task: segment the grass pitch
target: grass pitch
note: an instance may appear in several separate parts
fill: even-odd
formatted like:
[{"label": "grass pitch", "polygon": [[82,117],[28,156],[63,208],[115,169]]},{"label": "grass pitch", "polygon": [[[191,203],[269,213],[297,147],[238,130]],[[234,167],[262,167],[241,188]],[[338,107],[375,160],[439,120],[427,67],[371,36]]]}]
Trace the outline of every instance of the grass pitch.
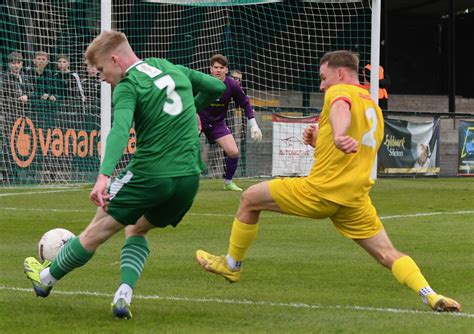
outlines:
[{"label": "grass pitch", "polygon": [[[124,234],[116,235],[99,249],[87,265],[74,271],[58,283],[47,299],[36,298],[22,270],[23,258],[36,254],[36,244],[47,229],[64,227],[78,234],[89,222],[96,208],[87,200],[90,188],[60,189],[0,189],[0,300],[1,310],[0,333],[229,333],[474,333],[474,226],[473,221],[474,181],[464,179],[380,179],[374,187],[371,196],[386,229],[397,248],[413,257],[434,289],[461,302],[464,311],[460,315],[432,313],[412,291],[400,285],[388,271],[379,265],[353,242],[339,235],[328,220],[318,221],[266,212],[262,214],[259,233],[245,263],[241,282],[229,285],[223,278],[204,272],[194,261],[194,253],[199,247],[214,253],[226,253],[231,224],[239,202],[239,194],[222,190],[221,180],[203,180],[194,206],[178,227],[152,231],[149,238],[151,254],[135,293],[132,305],[133,321],[119,321],[112,318],[109,307],[119,279],[119,254]],[[238,184],[248,188],[253,182],[240,180]]]}]

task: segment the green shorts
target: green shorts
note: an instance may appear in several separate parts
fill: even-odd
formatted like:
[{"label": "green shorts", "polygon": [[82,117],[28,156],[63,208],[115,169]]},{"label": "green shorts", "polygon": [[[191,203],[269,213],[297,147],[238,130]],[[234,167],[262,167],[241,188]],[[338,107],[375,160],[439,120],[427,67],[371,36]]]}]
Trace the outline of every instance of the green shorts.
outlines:
[{"label": "green shorts", "polygon": [[109,192],[111,198],[106,212],[123,225],[134,225],[142,215],[153,225],[157,227],[165,227],[169,225],[176,226],[182,219],[186,213],[191,207],[194,199],[199,187],[199,174],[187,176],[152,179],[136,175],[129,171],[124,172],[109,185]]}]

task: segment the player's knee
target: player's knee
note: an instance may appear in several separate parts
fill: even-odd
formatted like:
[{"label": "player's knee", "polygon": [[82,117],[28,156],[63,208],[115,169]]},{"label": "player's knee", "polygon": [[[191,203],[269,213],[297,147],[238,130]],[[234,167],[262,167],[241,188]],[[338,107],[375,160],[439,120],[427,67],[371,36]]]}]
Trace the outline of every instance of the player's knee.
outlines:
[{"label": "player's knee", "polygon": [[149,230],[149,228],[146,228],[137,224],[135,225],[129,225],[125,230],[126,239],[127,238],[133,236],[141,236],[145,237],[147,234]]},{"label": "player's knee", "polygon": [[257,206],[258,206],[259,201],[258,200],[258,189],[256,185],[253,185],[246,190],[242,193],[240,207],[243,208],[251,209]]},{"label": "player's knee", "polygon": [[226,151],[226,155],[231,158],[237,158],[239,155],[239,150],[237,149],[233,150]]}]

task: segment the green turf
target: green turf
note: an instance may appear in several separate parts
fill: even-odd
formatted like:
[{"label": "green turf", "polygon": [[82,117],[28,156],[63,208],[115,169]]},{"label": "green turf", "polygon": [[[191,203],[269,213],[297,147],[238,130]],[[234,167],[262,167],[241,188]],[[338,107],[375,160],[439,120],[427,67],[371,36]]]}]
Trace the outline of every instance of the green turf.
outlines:
[{"label": "green turf", "polygon": [[[23,258],[36,254],[36,244],[43,232],[51,228],[62,227],[78,233],[87,225],[94,213],[94,207],[88,200],[89,187],[65,190],[40,188],[0,189],[0,319],[0,333],[277,333],[474,333],[474,183],[469,178],[457,179],[380,179],[372,191],[372,199],[394,244],[398,249],[411,255],[417,262],[434,289],[459,300],[463,306],[462,316],[432,313],[412,291],[400,285],[387,270],[381,267],[353,242],[339,235],[328,220],[317,221],[263,212],[258,238],[250,250],[240,283],[230,284],[223,279],[205,272],[194,261],[194,250],[201,248],[217,253],[225,253],[233,216],[239,204],[239,194],[222,190],[221,181],[207,180],[201,182],[201,188],[193,208],[178,227],[152,231],[150,236],[151,255],[136,289],[133,305],[134,320],[120,321],[113,319],[110,313],[110,303],[118,283],[119,269],[119,254],[124,235],[117,235],[99,249],[93,259],[84,267],[73,272],[58,283],[49,297],[44,299],[34,297],[30,284],[22,272]],[[238,184],[246,188],[254,182],[239,180]]]}]

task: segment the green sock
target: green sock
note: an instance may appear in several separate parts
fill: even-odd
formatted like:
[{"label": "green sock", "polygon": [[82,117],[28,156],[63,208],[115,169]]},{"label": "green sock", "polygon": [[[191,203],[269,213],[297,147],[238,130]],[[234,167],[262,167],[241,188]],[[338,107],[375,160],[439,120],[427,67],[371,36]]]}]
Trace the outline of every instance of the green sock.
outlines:
[{"label": "green sock", "polygon": [[70,240],[60,251],[50,267],[50,274],[58,280],[63,277],[74,269],[82,266],[90,260],[94,254],[94,252],[89,252],[81,245],[79,237],[75,237]]},{"label": "green sock", "polygon": [[121,251],[120,262],[121,262],[120,269],[121,270],[120,283],[129,285],[132,289],[135,288],[137,282],[142,272],[146,262],[149,252],[148,243],[146,238],[142,236],[132,236],[127,238]]}]

